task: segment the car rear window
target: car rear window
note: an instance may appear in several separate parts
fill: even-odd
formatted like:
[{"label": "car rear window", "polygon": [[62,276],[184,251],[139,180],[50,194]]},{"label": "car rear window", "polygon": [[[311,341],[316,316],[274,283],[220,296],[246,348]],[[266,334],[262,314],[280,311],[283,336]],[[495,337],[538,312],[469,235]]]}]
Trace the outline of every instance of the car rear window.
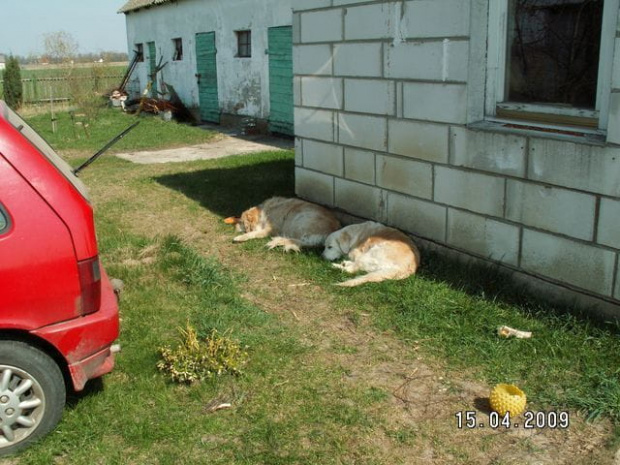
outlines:
[{"label": "car rear window", "polygon": [[4,103],[0,101],[0,110],[4,115],[5,119],[21,133],[24,137],[30,141],[33,146],[37,148],[40,153],[76,188],[85,199],[89,200],[88,190],[84,184],[73,172],[71,166],[60,157],[46,141],[17,114]]}]

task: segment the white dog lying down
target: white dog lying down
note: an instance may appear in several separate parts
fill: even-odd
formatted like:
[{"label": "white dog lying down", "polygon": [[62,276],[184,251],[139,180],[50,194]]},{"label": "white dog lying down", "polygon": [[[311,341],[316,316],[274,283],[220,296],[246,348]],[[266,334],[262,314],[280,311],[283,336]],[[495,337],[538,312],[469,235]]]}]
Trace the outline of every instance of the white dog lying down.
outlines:
[{"label": "white dog lying down", "polygon": [[346,260],[339,264],[331,265],[349,273],[353,273],[366,270],[367,274],[336,284],[340,286],[351,287],[370,282],[377,282],[389,279],[403,279],[416,272],[419,265],[420,255],[418,250],[409,237],[399,231],[376,222],[369,221],[363,223],[347,226],[329,235],[326,240],[323,258],[332,261],[346,254],[350,260]]},{"label": "white dog lying down", "polygon": [[287,252],[292,250],[299,253],[301,247],[315,247],[322,246],[327,236],[340,228],[340,223],[331,211],[321,206],[295,198],[272,197],[262,203],[243,212],[240,217],[231,217],[224,220],[227,224],[235,224],[238,232],[245,233],[235,237],[232,242],[243,242],[248,240],[275,236],[267,245],[270,249],[280,246]]}]

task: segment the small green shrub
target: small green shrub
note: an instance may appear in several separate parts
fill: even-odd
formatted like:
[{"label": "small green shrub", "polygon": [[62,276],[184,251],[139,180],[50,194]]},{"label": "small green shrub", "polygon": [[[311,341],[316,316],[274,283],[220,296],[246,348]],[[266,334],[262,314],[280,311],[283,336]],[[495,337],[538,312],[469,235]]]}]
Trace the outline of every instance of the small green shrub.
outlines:
[{"label": "small green shrub", "polygon": [[168,375],[175,382],[188,384],[224,374],[242,375],[241,368],[247,363],[249,356],[246,350],[240,346],[239,342],[235,341],[224,335],[220,335],[217,330],[213,329],[208,337],[200,340],[195,329],[189,323],[185,330],[181,329],[182,340],[176,348],[164,347],[159,349],[162,359],[157,364],[157,368]]},{"label": "small green shrub", "polygon": [[21,72],[19,63],[16,57],[10,56],[6,64],[6,68],[3,75],[3,97],[9,107],[14,109],[18,109],[21,107],[23,100],[23,88],[21,78]]}]

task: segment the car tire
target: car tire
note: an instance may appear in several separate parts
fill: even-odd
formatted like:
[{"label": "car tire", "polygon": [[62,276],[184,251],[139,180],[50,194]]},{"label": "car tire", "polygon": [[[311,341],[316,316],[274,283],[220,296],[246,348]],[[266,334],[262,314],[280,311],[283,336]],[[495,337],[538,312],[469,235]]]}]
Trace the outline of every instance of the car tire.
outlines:
[{"label": "car tire", "polygon": [[0,344],[0,456],[12,454],[25,448],[33,442],[49,433],[60,422],[66,401],[66,387],[60,368],[52,358],[40,350],[23,342],[2,340]]}]

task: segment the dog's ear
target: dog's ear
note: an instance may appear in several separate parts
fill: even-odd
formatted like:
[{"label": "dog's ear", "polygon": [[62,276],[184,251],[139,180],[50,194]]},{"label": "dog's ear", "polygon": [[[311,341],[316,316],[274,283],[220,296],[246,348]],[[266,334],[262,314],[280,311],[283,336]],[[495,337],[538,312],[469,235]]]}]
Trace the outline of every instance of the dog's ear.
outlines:
[{"label": "dog's ear", "polygon": [[343,231],[337,236],[336,241],[338,245],[338,246],[343,253],[348,253],[351,247],[351,236],[347,231]]},{"label": "dog's ear", "polygon": [[256,226],[259,222],[260,215],[260,211],[258,207],[253,207],[251,208],[245,212],[245,217],[246,225],[250,225],[253,227],[247,229],[252,230],[253,230],[255,225]]},{"label": "dog's ear", "polygon": [[239,217],[235,217],[234,216],[226,218],[223,220],[225,224],[229,224],[236,225],[238,222],[239,224],[240,219]]}]

